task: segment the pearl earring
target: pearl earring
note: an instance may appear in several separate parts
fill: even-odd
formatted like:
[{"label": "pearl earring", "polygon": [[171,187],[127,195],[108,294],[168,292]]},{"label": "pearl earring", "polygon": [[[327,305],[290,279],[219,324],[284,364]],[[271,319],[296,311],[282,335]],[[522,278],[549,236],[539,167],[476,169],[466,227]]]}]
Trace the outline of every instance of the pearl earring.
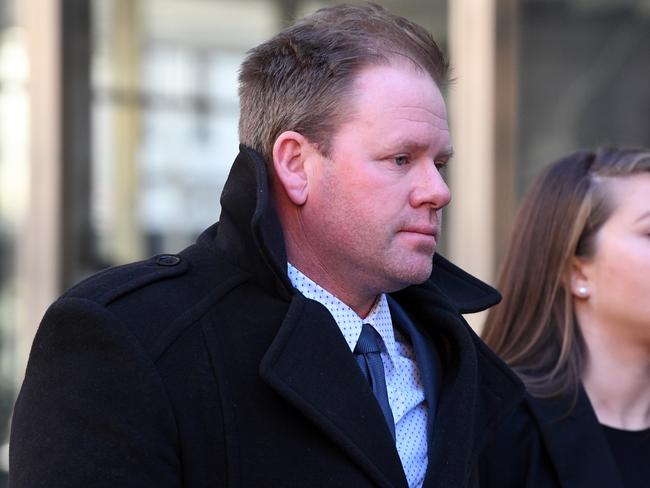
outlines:
[{"label": "pearl earring", "polygon": [[582,297],[586,297],[588,294],[588,290],[586,286],[579,286],[577,290],[579,296]]}]

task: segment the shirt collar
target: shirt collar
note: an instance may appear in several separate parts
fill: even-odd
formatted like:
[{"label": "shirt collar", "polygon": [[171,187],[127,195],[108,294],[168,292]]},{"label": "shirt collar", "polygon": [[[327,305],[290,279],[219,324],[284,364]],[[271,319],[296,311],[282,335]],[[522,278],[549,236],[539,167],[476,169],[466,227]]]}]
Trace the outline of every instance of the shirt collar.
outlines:
[{"label": "shirt collar", "polygon": [[393,326],[389,307],[385,294],[379,295],[369,314],[365,319],[361,319],[351,308],[312,280],[290,263],[287,263],[289,279],[294,287],[307,298],[317,301],[327,308],[336,322],[344,337],[351,351],[353,351],[360,335],[363,323],[368,323],[379,333],[386,351],[392,359],[396,353],[396,347]]}]

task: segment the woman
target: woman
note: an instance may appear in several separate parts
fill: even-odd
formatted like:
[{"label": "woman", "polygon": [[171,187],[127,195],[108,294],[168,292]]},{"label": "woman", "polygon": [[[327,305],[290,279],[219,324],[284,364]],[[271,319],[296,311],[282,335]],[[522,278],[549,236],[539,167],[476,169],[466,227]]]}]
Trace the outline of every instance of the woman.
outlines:
[{"label": "woman", "polygon": [[482,487],[650,487],[650,151],[605,149],[595,153],[579,152],[552,164],[540,175],[525,198],[515,222],[511,244],[497,284],[505,299],[488,316],[482,337],[519,375],[530,393],[522,406],[489,443],[481,464]]}]

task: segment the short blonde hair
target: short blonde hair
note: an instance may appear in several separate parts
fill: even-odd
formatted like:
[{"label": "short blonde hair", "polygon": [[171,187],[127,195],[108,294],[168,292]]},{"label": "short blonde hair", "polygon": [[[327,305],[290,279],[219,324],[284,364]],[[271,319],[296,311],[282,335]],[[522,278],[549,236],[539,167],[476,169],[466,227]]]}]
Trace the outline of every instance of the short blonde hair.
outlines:
[{"label": "short blonde hair", "polygon": [[427,73],[439,87],[447,83],[448,61],[431,36],[424,28],[375,4],[370,3],[362,5],[338,5],[321,9],[299,21],[249,52],[241,67],[239,76],[240,116],[239,128],[240,142],[260,152],[269,163],[274,142],[281,133],[290,130],[298,132],[318,145],[323,154],[328,155],[331,138],[337,129],[351,114],[351,88],[356,77],[363,68],[372,65],[388,64],[395,60],[408,60],[415,68]]}]

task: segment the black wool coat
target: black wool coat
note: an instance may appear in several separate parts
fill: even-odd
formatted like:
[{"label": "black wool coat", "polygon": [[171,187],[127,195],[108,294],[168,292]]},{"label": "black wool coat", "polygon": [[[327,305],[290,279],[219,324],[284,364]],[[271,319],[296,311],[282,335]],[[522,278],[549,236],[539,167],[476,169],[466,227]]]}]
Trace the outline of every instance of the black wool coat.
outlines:
[{"label": "black wool coat", "polygon": [[504,488],[624,488],[623,481],[607,441],[586,393],[581,388],[576,399],[572,395],[549,399],[541,399],[528,396],[499,430],[493,434],[482,456],[480,467],[481,486]]},{"label": "black wool coat", "polygon": [[[286,256],[280,225],[269,198],[265,164],[257,153],[242,146],[223,192],[221,221],[204,232],[195,244],[176,255],[166,255],[104,271],[67,291],[47,312],[35,338],[25,378],[15,409],[10,444],[10,483],[12,488],[43,486],[108,487],[405,487],[406,479],[381,410],[330,313],[292,288],[286,273]],[[434,428],[429,434],[429,462],[425,487],[476,487],[478,455],[489,431],[514,409],[524,393],[521,384],[505,365],[480,342],[459,313],[481,310],[499,300],[498,292],[436,256],[431,280],[391,295],[438,350],[443,362],[443,381]]]}]

